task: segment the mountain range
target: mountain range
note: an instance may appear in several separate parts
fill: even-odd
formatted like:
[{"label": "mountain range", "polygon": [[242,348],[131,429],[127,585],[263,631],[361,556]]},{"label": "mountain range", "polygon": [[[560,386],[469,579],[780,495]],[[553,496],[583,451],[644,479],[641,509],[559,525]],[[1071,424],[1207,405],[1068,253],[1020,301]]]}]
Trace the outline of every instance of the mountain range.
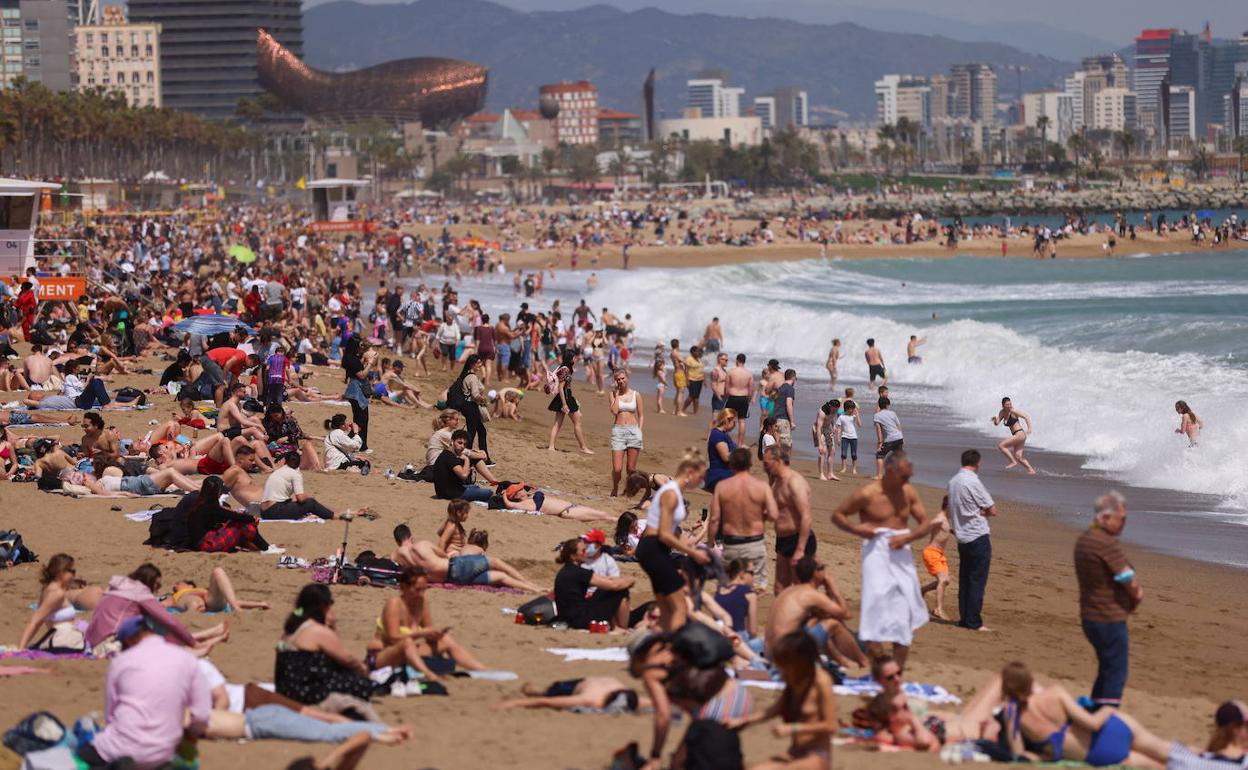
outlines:
[{"label": "mountain range", "polygon": [[656,95],[661,113],[677,116],[685,102],[685,80],[708,68],[728,71],[730,84],[745,87],[748,99],[781,86],[796,85],[808,90],[814,123],[838,117],[864,118],[874,114],[873,82],[885,73],[937,74],[956,63],[983,62],[997,65],[1002,93],[1014,93],[1018,87],[1017,73],[1003,69],[1005,65],[1022,66],[1022,88],[1049,86],[1074,67],[1071,63],[997,43],[956,41],[943,36],[879,31],[848,22],[819,24],[772,18],[747,18],[705,14],[679,15],[652,8],[625,11],[602,4],[569,11],[517,11],[486,0],[422,0],[400,4],[363,4],[349,0],[333,0],[304,11],[304,52],[309,65],[340,72],[406,57],[443,56],[473,61],[490,67],[489,109],[536,106],[538,84],[587,78],[598,86],[603,106],[638,112],[642,82],[651,67],[657,68]]}]

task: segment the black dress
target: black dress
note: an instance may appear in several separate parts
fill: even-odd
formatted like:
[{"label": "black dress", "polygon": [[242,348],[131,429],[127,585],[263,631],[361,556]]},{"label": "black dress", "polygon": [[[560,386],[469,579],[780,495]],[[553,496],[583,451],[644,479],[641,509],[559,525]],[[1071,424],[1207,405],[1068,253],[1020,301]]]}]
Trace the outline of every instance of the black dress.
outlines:
[{"label": "black dress", "polygon": [[324,653],[289,649],[278,651],[276,655],[275,688],[277,693],[298,702],[311,705],[322,702],[332,693],[344,693],[367,701],[374,693],[376,686],[371,680],[343,667]]},{"label": "black dress", "polygon": [[564,400],[561,400],[557,393],[548,407],[549,411],[557,413],[562,412],[565,399],[569,413],[575,413],[579,411],[579,405],[574,396],[570,384],[563,389]]}]

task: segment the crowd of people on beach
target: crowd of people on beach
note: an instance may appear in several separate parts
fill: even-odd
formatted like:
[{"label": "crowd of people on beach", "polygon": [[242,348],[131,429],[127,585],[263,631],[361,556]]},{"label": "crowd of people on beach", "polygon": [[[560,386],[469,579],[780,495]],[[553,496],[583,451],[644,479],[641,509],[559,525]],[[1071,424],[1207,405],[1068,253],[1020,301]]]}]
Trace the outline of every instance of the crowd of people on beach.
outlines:
[{"label": "crowd of people on beach", "polygon": [[[798,371],[772,358],[757,372],[744,353],[732,353],[718,317],[684,351],[678,338],[656,346],[647,367],[655,383],[654,399],[632,387],[638,328],[629,314],[544,301],[540,278],[515,276],[516,307],[487,307],[462,293],[461,272],[503,273],[506,248],[549,248],[558,266],[611,244],[628,247],[643,230],[652,244],[847,242],[845,229],[810,212],[738,231],[730,213],[653,204],[566,213],[471,209],[423,216],[425,225],[475,223],[500,228],[500,251],[449,234],[426,239],[404,228],[422,215],[388,211],[377,234],[339,242],[309,236],[293,210],[255,206],[219,210],[215,216],[121,217],[49,228],[40,244],[40,267],[17,279],[18,293],[1,298],[0,479],[67,496],[171,498],[151,516],[149,544],[203,553],[257,552],[299,562],[270,541],[270,521],[376,517],[369,509],[335,511],[313,494],[322,474],[374,474],[369,426],[378,415],[429,430],[424,456],[394,477],[423,485],[446,504],[446,520],[434,533],[394,526],[394,551],[361,564],[393,579],[362,657],[342,642],[330,583],[344,565],[329,562],[297,595],[277,641],[273,683],[231,683],[211,661],[213,649],[231,638],[229,621],[193,631],[181,620],[207,612],[261,610],[286,602],[270,595],[241,599],[222,560],[202,587],[188,578],[168,585],[150,562],[98,586],[78,579],[76,557],[57,552],[40,571],[38,602],[16,641],[19,648],[108,659],[105,718],[71,752],[86,767],[172,767],[199,739],[278,739],[345,743],[316,767],[352,767],[369,743],[402,744],[414,735],[411,725],[386,725],[370,703],[374,698],[446,693],[451,673],[490,674],[467,640],[434,620],[431,585],[492,586],[538,596],[520,620],[621,635],[634,685],[601,675],[529,686],[495,708],[577,709],[616,714],[650,713],[650,743],[617,768],[741,768],[740,731],[765,721],[790,744],[784,755],[754,767],[829,769],[834,739],[964,756],[1203,770],[1248,765],[1248,711],[1236,701],[1218,708],[1212,742],[1200,750],[1160,739],[1121,709],[1128,668],[1128,618],[1144,600],[1141,582],[1117,541],[1127,517],[1126,500],[1112,492],[1095,501],[1095,521],[1074,547],[1081,620],[1100,672],[1085,700],[1035,678],[1024,663],[1010,662],[958,712],[929,709],[903,685],[916,632],[930,620],[926,593],[935,593],[934,615],[981,632],[992,553],[990,522],[998,507],[978,474],[982,455],[966,449],[940,511],[931,515],[916,491],[888,365],[873,338],[864,342],[868,399],[849,387],[808,417],[797,406]],[[530,395],[545,401],[552,452],[568,424],[581,454],[609,445],[611,511],[510,478],[541,474],[491,449],[490,433],[511,431]],[[866,414],[875,439],[870,479],[841,498],[830,521],[863,545],[857,609],[827,570],[812,523],[812,482],[793,466],[795,442],[809,426],[822,482],[855,474]],[[554,585],[541,584],[501,556],[484,525],[495,510],[539,513],[593,526],[559,545]],[[670,468],[644,471],[646,421],[667,408],[706,443]],[[1011,464],[1035,473],[1023,451],[1033,420],[1006,397],[991,421],[1010,432],[997,448]],[[82,271],[90,287],[78,301],[30,303],[41,277]],[[854,672],[869,672],[871,692],[848,728],[838,719],[836,690]],[[169,416],[130,434],[109,421],[118,411],[164,409]],[[341,405],[316,436],[295,417],[298,403]],[[942,237],[943,227],[917,218],[895,224],[904,240]],[[957,613],[946,607],[949,538],[958,545]],[[610,413],[609,437],[588,435],[581,414],[588,407]],[[1180,431],[1195,444],[1201,421],[1180,401]],[[842,342],[834,339],[826,367],[836,393]],[[683,738],[669,741],[677,708],[691,717]],[[697,489],[709,493],[708,507],[696,516],[686,496]],[[757,709],[751,689],[779,690],[770,706]],[[931,583],[921,584],[911,546],[917,542]],[[908,365],[922,365],[917,334],[907,344]],[[331,390],[312,386],[313,374],[337,379]],[[240,261],[230,249],[242,243],[252,256]]]}]

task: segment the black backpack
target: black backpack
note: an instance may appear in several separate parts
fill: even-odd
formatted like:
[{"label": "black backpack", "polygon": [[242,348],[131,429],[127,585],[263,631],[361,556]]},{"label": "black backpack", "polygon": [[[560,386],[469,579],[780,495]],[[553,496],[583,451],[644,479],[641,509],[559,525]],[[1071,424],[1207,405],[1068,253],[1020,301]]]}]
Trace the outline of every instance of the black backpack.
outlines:
[{"label": "black backpack", "polygon": [[176,509],[167,507],[157,510],[149,522],[149,537],[144,541],[144,545],[159,548],[172,548],[176,545],[170,541],[173,534],[173,525]]},{"label": "black backpack", "polygon": [[38,556],[25,546],[21,535],[15,530],[0,531],[0,568],[5,568],[10,562],[14,565],[38,561]]}]

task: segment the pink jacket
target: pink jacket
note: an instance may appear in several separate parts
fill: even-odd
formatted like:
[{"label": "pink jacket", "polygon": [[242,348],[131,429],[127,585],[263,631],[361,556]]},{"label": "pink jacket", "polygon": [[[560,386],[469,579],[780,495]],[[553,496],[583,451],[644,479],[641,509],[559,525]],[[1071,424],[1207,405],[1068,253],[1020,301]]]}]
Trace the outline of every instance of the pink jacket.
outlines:
[{"label": "pink jacket", "polygon": [[130,617],[143,615],[163,628],[168,638],[189,647],[194,647],[197,642],[188,629],[175,619],[144,584],[125,576],[114,576],[110,579],[108,591],[102,596],[85,633],[87,644],[91,649],[115,633],[123,621]]}]

